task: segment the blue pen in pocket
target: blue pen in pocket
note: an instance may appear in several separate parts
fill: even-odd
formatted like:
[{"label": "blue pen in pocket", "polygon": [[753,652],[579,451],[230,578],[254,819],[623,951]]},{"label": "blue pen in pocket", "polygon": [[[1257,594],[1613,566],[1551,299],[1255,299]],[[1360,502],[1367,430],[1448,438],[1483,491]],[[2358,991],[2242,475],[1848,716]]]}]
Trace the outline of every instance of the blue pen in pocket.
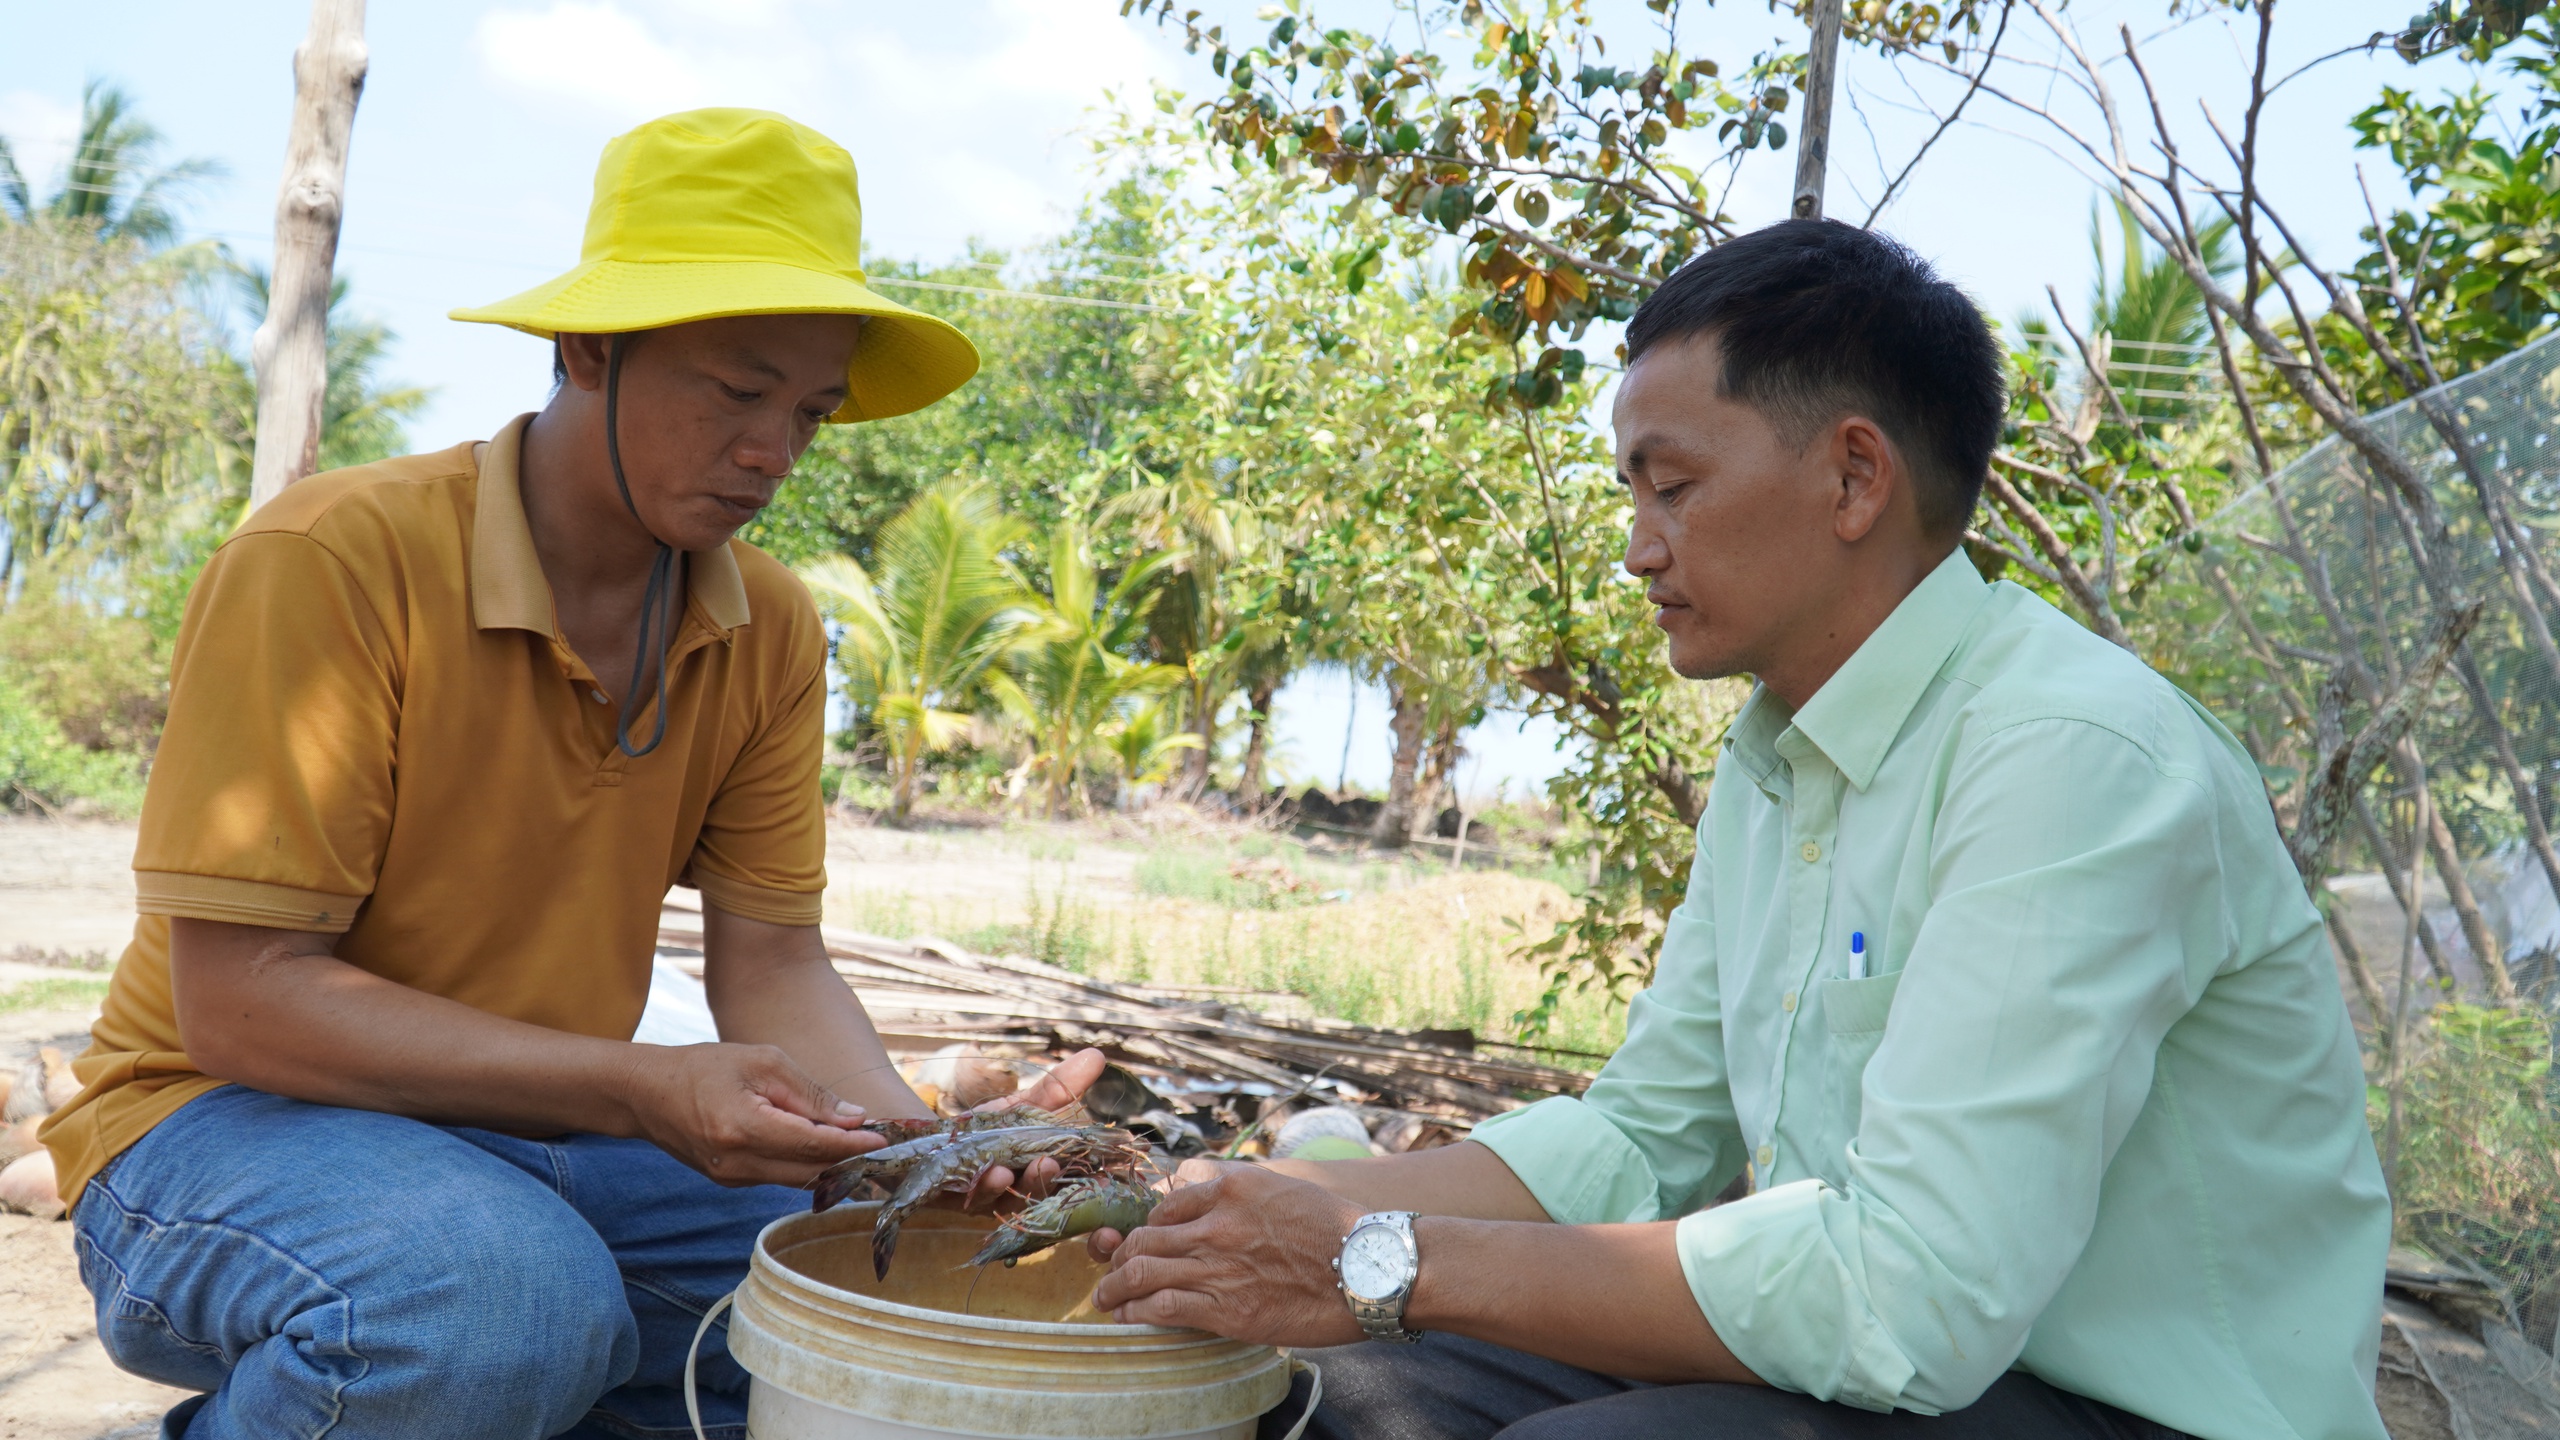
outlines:
[{"label": "blue pen in pocket", "polygon": [[1853,932],[1850,945],[1849,979],[1866,979],[1868,965],[1863,932]]}]

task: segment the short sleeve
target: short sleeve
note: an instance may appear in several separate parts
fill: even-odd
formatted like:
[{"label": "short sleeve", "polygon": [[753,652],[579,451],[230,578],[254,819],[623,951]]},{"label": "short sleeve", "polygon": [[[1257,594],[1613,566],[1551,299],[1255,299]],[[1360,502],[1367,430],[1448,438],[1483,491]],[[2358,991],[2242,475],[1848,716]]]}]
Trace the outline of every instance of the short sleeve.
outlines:
[{"label": "short sleeve", "polygon": [[239,535],[217,550],[191,594],[173,664],[170,711],[148,782],[135,863],[140,912],[326,933],[345,932],[375,885],[392,815],[401,672],[399,649],[354,572],[322,543],[300,533],[268,531]]},{"label": "short sleeve", "polygon": [[808,653],[795,655],[793,669],[806,675],[790,682],[781,702],[739,756],[709,802],[687,875],[709,904],[744,918],[780,925],[819,924],[826,881],[824,803],[820,785],[826,701],[823,639],[813,627]]}]

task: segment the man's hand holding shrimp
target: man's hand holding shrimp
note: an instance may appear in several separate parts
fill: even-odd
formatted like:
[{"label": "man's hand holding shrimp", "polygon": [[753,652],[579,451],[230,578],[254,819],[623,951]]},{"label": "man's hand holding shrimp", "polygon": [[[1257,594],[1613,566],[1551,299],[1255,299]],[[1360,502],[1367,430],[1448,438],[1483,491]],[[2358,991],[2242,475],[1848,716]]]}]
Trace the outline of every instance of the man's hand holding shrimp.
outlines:
[{"label": "man's hand holding shrimp", "polygon": [[[1060,1111],[1078,1102],[1101,1075],[1108,1061],[1099,1049],[1086,1048],[1068,1057],[1042,1078],[1019,1093],[981,1106],[981,1110],[1000,1110],[1026,1106],[1045,1111]],[[997,1166],[985,1170],[958,1204],[969,1212],[990,1209],[1018,1192],[1037,1198],[1046,1194],[1061,1171],[1056,1160],[1044,1157],[1031,1162],[1018,1177],[1009,1167]]]},{"label": "man's hand holding shrimp", "polygon": [[1092,1236],[1091,1250],[1113,1266],[1097,1289],[1096,1304],[1123,1322],[1209,1329],[1240,1339],[1296,1347],[1348,1344],[1361,1339],[1328,1261],[1365,1207],[1308,1182],[1253,1164],[1192,1159],[1179,1167],[1172,1188],[1143,1225],[1124,1236],[1106,1229]]}]

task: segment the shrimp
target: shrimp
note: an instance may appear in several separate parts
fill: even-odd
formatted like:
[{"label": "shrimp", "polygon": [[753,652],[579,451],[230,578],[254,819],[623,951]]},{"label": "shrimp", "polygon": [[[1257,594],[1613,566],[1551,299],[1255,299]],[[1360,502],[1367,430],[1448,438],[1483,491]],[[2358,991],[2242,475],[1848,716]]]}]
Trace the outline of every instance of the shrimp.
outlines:
[{"label": "shrimp", "polygon": [[883,1135],[894,1143],[830,1165],[811,1182],[813,1213],[825,1211],[844,1200],[863,1180],[878,1177],[886,1183],[903,1176],[909,1167],[968,1136],[1003,1129],[1058,1124],[1054,1114],[1026,1106],[1017,1106],[999,1110],[972,1112],[948,1121],[886,1118],[866,1122],[860,1129]]},{"label": "shrimp", "polygon": [[1036,1253],[1071,1238],[1107,1228],[1126,1232],[1144,1224],[1161,1195],[1154,1188],[1125,1179],[1096,1176],[1070,1183],[1005,1220],[967,1264],[977,1267],[999,1261],[1009,1266],[1023,1256]]},{"label": "shrimp", "polygon": [[1010,1127],[962,1136],[910,1162],[897,1189],[876,1215],[872,1246],[876,1277],[885,1279],[905,1217],[937,1193],[964,1191],[987,1169],[1000,1166],[1021,1173],[1034,1160],[1045,1157],[1056,1160],[1070,1177],[1093,1174],[1115,1167],[1126,1169],[1144,1160],[1145,1148],[1133,1135],[1107,1127],[1033,1126]]}]

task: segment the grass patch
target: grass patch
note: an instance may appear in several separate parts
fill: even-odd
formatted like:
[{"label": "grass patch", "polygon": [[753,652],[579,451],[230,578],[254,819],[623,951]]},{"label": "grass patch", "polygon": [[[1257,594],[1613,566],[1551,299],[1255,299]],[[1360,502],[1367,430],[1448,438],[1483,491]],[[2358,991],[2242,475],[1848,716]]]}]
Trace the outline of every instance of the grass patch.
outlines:
[{"label": "grass patch", "polygon": [[[1495,870],[1458,872],[1402,860],[1331,860],[1284,840],[1249,836],[1229,847],[1210,841],[1161,845],[1137,856],[1129,892],[1042,867],[1017,901],[857,890],[831,896],[829,919],[861,931],[901,938],[941,934],[973,949],[1025,955],[1102,979],[1141,984],[1228,986],[1301,994],[1316,1013],[1389,1029],[1463,1028],[1491,1041],[1511,1038],[1513,1015],[1532,1006],[1544,991],[1537,965],[1512,955],[1521,935],[1540,936],[1572,903],[1559,887],[1540,879]],[[1548,1037],[1557,1046],[1607,1054],[1624,1040],[1624,1007],[1596,994],[1568,996]],[[1283,866],[1289,888],[1275,895]]]},{"label": "grass patch", "polygon": [[[2412,1028],[2403,1092],[2398,1173],[2393,1177],[2400,1238],[2438,1256],[2460,1260],[2500,1283],[2529,1343],[2548,1349],[2560,1327],[2560,1075],[2554,1075],[2554,1025],[2540,1013],[2454,1003],[2438,1007]],[[2369,1093],[2371,1122],[2378,1142],[2386,1141],[2389,1091],[2378,1081]]]},{"label": "grass patch", "polygon": [[27,981],[0,990],[0,1013],[12,1013],[42,1009],[86,1007],[101,1005],[108,991],[109,981],[64,977]]}]

